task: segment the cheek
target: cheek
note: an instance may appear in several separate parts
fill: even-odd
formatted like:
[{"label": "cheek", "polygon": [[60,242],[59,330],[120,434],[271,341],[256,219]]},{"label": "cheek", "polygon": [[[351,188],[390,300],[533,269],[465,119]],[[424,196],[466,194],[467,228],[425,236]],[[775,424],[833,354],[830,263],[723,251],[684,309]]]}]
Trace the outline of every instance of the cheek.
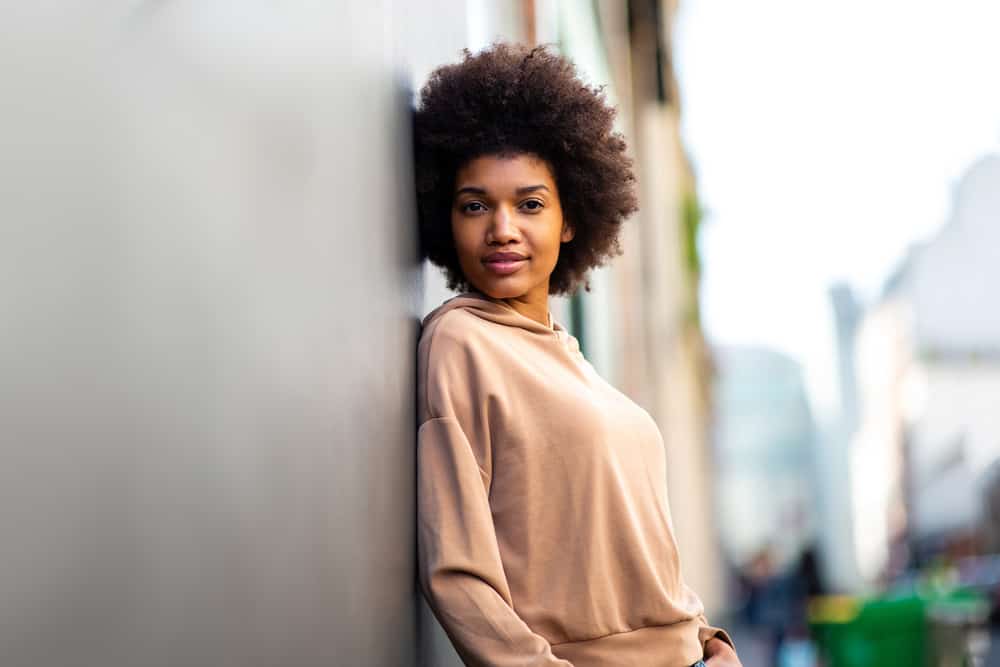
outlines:
[{"label": "cheek", "polygon": [[451,233],[453,241],[457,247],[463,242],[463,238],[461,228],[452,219],[451,228]]},{"label": "cheek", "polygon": [[563,226],[562,219],[558,218],[550,228],[550,232],[548,235],[548,243],[554,253],[558,253],[560,251],[563,240]]},{"label": "cheek", "polygon": [[452,226],[452,238],[455,249],[460,261],[464,263],[468,261],[470,256],[475,256],[476,245],[468,231]]}]

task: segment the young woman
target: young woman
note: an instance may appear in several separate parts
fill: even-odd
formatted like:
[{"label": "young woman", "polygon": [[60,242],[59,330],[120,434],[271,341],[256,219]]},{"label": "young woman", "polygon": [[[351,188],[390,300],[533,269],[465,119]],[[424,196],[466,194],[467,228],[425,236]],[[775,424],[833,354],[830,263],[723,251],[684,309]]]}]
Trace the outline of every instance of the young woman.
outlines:
[{"label": "young woman", "polygon": [[460,291],[425,317],[419,345],[418,382],[418,535],[420,584],[426,598],[465,663],[474,666],[687,667],[703,660],[710,667],[740,666],[729,635],[706,621],[703,604],[682,578],[667,499],[665,457],[661,435],[648,413],[601,378],[579,351],[578,342],[548,311],[548,295],[574,292],[589,269],[622,252],[616,239],[623,220],[637,209],[633,174],[623,138],[611,129],[615,110],[607,105],[601,91],[580,82],[571,63],[544,47],[530,49],[501,44],[434,71],[422,92],[415,118],[416,171],[422,244],[429,259],[444,269],[450,288]]}]

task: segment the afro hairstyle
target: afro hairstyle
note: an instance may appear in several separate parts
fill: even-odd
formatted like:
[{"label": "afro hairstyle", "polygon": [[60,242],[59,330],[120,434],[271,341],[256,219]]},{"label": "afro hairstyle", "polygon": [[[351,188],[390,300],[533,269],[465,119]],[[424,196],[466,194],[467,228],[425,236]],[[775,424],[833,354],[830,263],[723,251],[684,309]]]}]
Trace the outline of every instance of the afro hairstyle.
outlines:
[{"label": "afro hairstyle", "polygon": [[612,129],[616,110],[606,102],[603,86],[592,87],[579,80],[574,64],[545,45],[532,48],[496,41],[488,48],[475,54],[463,48],[464,60],[436,68],[421,91],[413,120],[417,202],[422,256],[443,269],[449,289],[466,292],[470,287],[460,267],[450,227],[456,172],[470,160],[485,155],[534,154],[547,162],[553,172],[566,222],[574,229],[574,239],[563,244],[549,283],[549,294],[573,294],[581,283],[588,292],[587,271],[622,253],[618,235],[623,221],[638,209],[632,165],[623,136]]}]

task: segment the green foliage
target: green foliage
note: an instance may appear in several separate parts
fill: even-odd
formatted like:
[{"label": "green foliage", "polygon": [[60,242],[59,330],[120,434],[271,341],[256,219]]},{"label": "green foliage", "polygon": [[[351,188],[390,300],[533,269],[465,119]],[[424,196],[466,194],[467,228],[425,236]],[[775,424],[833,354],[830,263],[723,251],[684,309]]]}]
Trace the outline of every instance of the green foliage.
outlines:
[{"label": "green foliage", "polygon": [[698,292],[701,270],[701,260],[698,248],[698,231],[704,217],[704,212],[696,193],[692,190],[684,194],[681,201],[681,251],[683,255],[682,259],[689,279],[688,283],[691,287],[688,306],[685,314],[688,321],[696,327],[700,327],[700,314]]},{"label": "green foliage", "polygon": [[701,270],[701,265],[697,242],[698,232],[705,213],[695,192],[690,191],[684,194],[681,203],[682,207],[681,215],[682,221],[682,248],[686,269],[696,282]]}]

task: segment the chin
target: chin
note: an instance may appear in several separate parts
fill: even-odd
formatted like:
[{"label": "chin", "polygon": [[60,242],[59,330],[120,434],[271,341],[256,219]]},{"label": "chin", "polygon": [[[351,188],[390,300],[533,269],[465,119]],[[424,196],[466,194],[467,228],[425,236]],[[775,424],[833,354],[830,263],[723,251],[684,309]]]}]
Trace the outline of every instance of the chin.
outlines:
[{"label": "chin", "polygon": [[472,287],[489,296],[496,299],[508,299],[522,296],[528,291],[512,282],[503,283],[505,281],[490,281],[483,283],[472,283]]}]

